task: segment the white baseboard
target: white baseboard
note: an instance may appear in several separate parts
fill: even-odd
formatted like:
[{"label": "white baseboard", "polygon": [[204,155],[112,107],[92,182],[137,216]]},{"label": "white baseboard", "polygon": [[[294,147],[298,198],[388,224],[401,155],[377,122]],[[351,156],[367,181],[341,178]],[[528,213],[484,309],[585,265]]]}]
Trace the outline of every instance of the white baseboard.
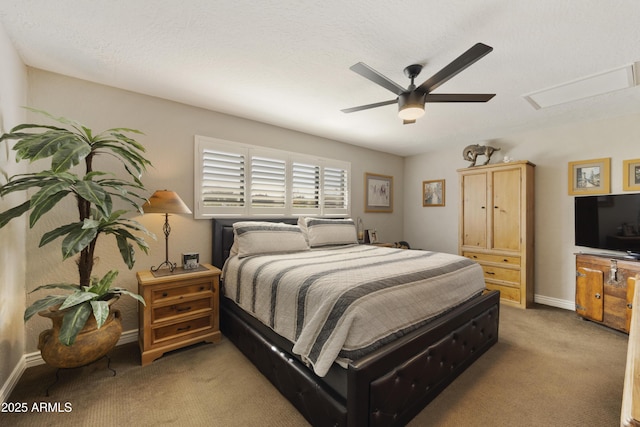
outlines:
[{"label": "white baseboard", "polygon": [[6,402],[22,375],[26,369],[25,357],[23,356],[16,365],[8,378],[5,382],[0,390],[0,402]]},{"label": "white baseboard", "polygon": [[536,294],[534,297],[534,302],[540,304],[547,305],[572,311],[576,310],[575,309],[575,301],[571,300],[564,300],[545,296]]},{"label": "white baseboard", "polygon": [[[32,367],[44,364],[45,363],[41,356],[40,352],[31,352],[33,353],[26,354],[22,357],[5,383],[0,391],[0,401],[4,403],[13,390],[26,369]],[[116,346],[138,341],[138,329],[123,332]]]}]

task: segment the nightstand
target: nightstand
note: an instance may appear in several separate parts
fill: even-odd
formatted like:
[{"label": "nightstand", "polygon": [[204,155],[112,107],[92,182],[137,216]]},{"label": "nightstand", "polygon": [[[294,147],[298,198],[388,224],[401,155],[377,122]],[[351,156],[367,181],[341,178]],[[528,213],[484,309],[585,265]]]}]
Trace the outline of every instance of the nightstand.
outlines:
[{"label": "nightstand", "polygon": [[218,342],[222,339],[219,327],[219,278],[221,270],[208,264],[203,264],[196,270],[192,271],[179,269],[171,274],[156,276],[150,271],[141,271],[137,273],[138,285],[138,293],[143,296],[147,306],[139,304],[139,343],[141,354],[141,364],[145,366],[169,351],[204,341],[209,342]]}]

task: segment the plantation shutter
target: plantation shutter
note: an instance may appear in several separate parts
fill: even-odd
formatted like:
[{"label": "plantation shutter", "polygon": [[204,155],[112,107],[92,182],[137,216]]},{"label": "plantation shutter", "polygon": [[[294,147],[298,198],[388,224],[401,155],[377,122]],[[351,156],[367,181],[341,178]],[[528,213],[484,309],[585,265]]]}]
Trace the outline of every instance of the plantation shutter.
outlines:
[{"label": "plantation shutter", "polygon": [[264,208],[269,209],[284,209],[286,204],[286,161],[282,159],[270,158],[259,156],[251,156],[251,210]]},{"label": "plantation shutter", "polygon": [[303,163],[294,161],[292,165],[292,208],[294,214],[304,214],[314,213],[318,214],[320,210],[320,167],[317,165]]},{"label": "plantation shutter", "polygon": [[243,212],[246,202],[245,173],[245,155],[241,153],[204,148],[201,153],[201,189],[200,200],[203,211],[210,212],[239,213]]},{"label": "plantation shutter", "polygon": [[323,183],[322,192],[324,197],[323,202],[324,214],[349,214],[349,196],[348,191],[349,185],[347,168],[331,167],[326,166],[323,170]]}]

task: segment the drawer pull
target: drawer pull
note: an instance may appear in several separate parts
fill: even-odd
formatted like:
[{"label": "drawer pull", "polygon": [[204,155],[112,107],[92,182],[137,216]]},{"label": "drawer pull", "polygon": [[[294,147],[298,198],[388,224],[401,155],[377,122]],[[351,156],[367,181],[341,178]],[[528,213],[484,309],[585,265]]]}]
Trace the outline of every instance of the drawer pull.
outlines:
[{"label": "drawer pull", "polygon": [[191,327],[191,325],[187,325],[189,326],[178,328],[177,327],[177,332],[185,331],[190,329]]},{"label": "drawer pull", "polygon": [[633,304],[632,303],[628,303],[627,306],[628,309],[632,309],[633,308]]},{"label": "drawer pull", "polygon": [[509,260],[505,258],[504,260],[503,258],[503,262],[508,263],[509,261]]},{"label": "drawer pull", "polygon": [[495,272],[487,271],[486,273],[491,275],[495,275]]},{"label": "drawer pull", "polygon": [[168,295],[168,293],[167,292],[163,292],[162,295],[163,297],[167,297]]},{"label": "drawer pull", "polygon": [[177,312],[182,312],[189,311],[191,310],[191,306],[187,306],[189,307],[182,307],[184,308],[178,307],[176,309]]},{"label": "drawer pull", "polygon": [[199,290],[201,291],[205,290],[205,287],[204,286],[200,286]]},{"label": "drawer pull", "polygon": [[596,299],[601,299],[601,295],[600,293],[596,293],[595,296]]}]

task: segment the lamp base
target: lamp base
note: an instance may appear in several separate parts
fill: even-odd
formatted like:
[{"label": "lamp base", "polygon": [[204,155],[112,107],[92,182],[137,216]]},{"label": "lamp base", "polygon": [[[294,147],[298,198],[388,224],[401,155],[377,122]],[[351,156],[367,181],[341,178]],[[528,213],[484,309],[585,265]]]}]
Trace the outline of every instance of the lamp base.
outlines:
[{"label": "lamp base", "polygon": [[151,267],[150,271],[155,272],[166,266],[166,268],[168,268],[170,272],[173,272],[175,269],[177,264],[175,263],[171,263],[168,259],[156,267]]}]

